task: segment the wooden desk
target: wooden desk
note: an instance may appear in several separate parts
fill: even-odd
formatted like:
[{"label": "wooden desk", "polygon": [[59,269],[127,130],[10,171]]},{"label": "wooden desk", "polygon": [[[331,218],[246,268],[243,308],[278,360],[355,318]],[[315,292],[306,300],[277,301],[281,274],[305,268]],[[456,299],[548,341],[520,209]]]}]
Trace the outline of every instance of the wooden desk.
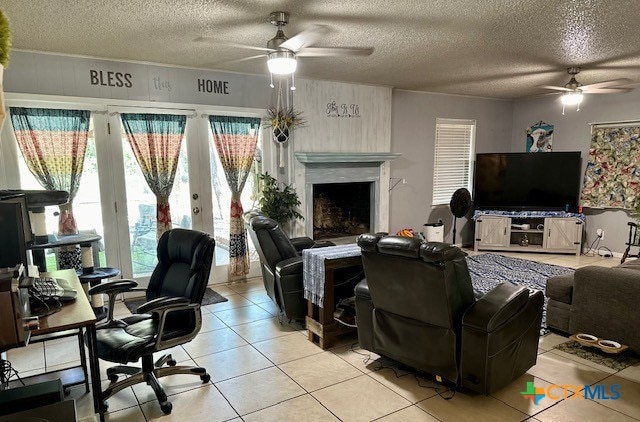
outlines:
[{"label": "wooden desk", "polygon": [[91,384],[93,395],[94,408],[103,422],[104,414],[100,377],[99,362],[97,352],[96,329],[96,317],[87,296],[83,293],[83,289],[74,269],[68,269],[39,274],[43,277],[48,277],[65,279],[78,293],[75,301],[66,304],[57,312],[39,319],[39,329],[31,331],[33,341],[44,341],[55,338],[55,334],[76,329],[78,330],[79,343],[82,367],[86,374],[86,363],[84,347],[82,340],[82,332],[86,330],[87,338],[87,347],[89,351],[89,361]]},{"label": "wooden desk", "polygon": [[334,319],[335,303],[334,290],[335,272],[339,269],[353,267],[362,267],[362,261],[361,256],[354,256],[350,257],[333,259],[329,258],[325,259],[324,263],[325,267],[324,292],[324,307],[319,307],[308,300],[308,311],[306,319],[306,323],[309,341],[313,342],[323,349],[332,347],[337,336],[345,333],[352,332],[354,329],[338,323]]}]

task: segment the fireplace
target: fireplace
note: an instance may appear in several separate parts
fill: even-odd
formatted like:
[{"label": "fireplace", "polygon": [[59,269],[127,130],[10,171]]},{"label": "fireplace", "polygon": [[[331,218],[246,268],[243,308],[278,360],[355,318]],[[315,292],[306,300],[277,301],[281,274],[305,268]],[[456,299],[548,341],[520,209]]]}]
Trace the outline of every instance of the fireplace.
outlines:
[{"label": "fireplace", "polygon": [[[358,233],[384,231],[388,230],[389,188],[389,161],[399,157],[399,153],[377,152],[296,152],[295,155],[300,165],[296,165],[296,184],[300,183],[305,189],[298,189],[301,202],[301,209],[305,218],[303,222],[304,226],[296,226],[296,236],[312,236],[316,239],[323,238],[339,239],[354,242]],[[350,220],[347,230],[355,234],[330,234],[317,232],[313,224],[318,221],[314,216],[317,201],[316,198],[326,187],[337,190],[347,186],[349,200],[356,196],[352,203],[343,204],[341,199],[336,200],[331,193],[324,192],[322,201],[326,201],[327,195],[329,200],[338,204],[328,208],[340,207],[341,217],[331,217],[335,220]],[[363,206],[368,207],[368,215]]]},{"label": "fireplace", "polygon": [[373,182],[356,182],[352,183],[326,183],[313,185],[313,239],[327,239],[357,235],[371,231],[372,211],[371,202]]}]

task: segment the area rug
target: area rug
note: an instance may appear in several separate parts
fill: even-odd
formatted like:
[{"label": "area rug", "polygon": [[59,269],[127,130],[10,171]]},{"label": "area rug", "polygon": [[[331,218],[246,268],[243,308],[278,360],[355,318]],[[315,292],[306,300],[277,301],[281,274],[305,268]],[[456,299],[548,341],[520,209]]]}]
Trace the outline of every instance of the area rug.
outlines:
[{"label": "area rug", "polygon": [[[474,290],[477,295],[484,295],[500,284],[507,282],[512,284],[526,287],[530,289],[544,292],[547,279],[553,276],[566,274],[574,272],[574,269],[560,266],[545,264],[519,258],[515,258],[494,254],[484,254],[475,256],[466,256]],[[541,329],[541,335],[547,334],[549,330],[546,324],[546,316],[547,300],[545,296]]]},{"label": "area rug", "polygon": [[[224,297],[210,288],[206,288],[204,296],[202,302],[202,306],[229,301]],[[141,298],[129,299],[124,302],[128,309],[133,313],[134,313],[139,306],[146,302],[146,298],[142,297]]]},{"label": "area rug", "polygon": [[638,356],[628,351],[617,354],[611,354],[603,352],[597,348],[589,347],[585,347],[575,341],[571,340],[554,346],[555,349],[574,355],[617,371],[622,370],[630,366],[636,365],[640,363]]}]

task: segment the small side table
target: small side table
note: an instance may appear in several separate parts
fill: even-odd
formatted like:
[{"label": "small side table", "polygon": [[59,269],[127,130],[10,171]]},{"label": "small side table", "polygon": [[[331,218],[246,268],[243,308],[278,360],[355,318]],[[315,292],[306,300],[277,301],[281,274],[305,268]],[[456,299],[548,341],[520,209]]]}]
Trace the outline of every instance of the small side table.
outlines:
[{"label": "small side table", "polygon": [[[87,297],[89,288],[100,284],[103,280],[113,278],[120,275],[120,270],[115,268],[107,267],[99,267],[95,268],[91,267],[91,272],[78,271],[78,276]],[[101,294],[99,295],[94,295],[90,297],[91,305],[98,320],[104,319],[107,315],[107,309],[104,305],[104,302]]]}]

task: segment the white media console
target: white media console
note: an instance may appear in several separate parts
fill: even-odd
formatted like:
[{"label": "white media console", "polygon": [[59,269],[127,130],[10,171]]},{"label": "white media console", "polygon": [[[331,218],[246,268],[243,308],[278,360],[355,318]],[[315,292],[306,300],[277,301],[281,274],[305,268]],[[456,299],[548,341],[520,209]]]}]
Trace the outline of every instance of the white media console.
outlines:
[{"label": "white media console", "polygon": [[538,253],[572,253],[580,256],[585,215],[559,212],[513,212],[491,211],[477,211],[474,215],[475,225],[474,250],[515,251],[522,251]]}]

